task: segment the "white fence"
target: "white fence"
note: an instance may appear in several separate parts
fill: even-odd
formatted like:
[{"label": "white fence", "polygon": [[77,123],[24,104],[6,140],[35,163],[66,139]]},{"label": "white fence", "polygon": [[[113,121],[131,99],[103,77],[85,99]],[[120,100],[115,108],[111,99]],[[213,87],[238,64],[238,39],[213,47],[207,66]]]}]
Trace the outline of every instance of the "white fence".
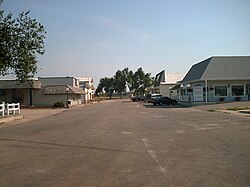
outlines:
[{"label": "white fence", "polygon": [[0,104],[0,110],[1,116],[4,116],[5,114],[5,103],[1,103],[3,104]]},{"label": "white fence", "polygon": [[8,104],[10,103],[5,104],[4,101],[1,105],[0,103],[0,112],[1,116],[15,114],[20,114],[20,104],[18,103],[14,103]]}]

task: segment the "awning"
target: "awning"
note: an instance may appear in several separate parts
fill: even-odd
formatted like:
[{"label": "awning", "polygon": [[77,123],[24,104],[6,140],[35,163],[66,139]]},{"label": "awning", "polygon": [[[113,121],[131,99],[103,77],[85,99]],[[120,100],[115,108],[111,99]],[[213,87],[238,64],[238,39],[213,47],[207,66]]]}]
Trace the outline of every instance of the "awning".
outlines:
[{"label": "awning", "polygon": [[86,93],[81,89],[76,87],[75,87],[67,85],[49,85],[45,87],[44,92],[43,94],[46,95],[53,95],[70,94],[75,94],[82,95]]}]

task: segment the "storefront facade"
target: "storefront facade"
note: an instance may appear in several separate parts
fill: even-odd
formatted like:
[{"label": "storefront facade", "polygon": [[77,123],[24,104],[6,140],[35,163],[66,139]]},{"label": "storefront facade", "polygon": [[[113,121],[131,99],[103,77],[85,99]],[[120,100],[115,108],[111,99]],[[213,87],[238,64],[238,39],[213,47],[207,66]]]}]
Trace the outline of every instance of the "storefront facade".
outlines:
[{"label": "storefront facade", "polygon": [[79,80],[74,77],[47,77],[43,78],[39,77],[39,78],[34,80],[30,80],[24,83],[17,80],[0,80],[0,102],[13,103],[11,102],[17,103],[21,103],[21,105],[30,106],[53,106],[57,102],[62,102],[66,106],[67,104],[74,105],[82,104],[83,102],[81,95],[84,95],[84,91],[79,88]]},{"label": "storefront facade", "polygon": [[180,96],[179,101],[198,102],[210,102],[231,101],[245,101],[250,100],[250,80],[221,80],[215,81],[217,80],[210,81],[212,80],[208,80],[204,81],[200,81],[192,83],[186,84],[182,84],[180,87]]},{"label": "storefront facade", "polygon": [[192,66],[192,67],[182,81],[180,81],[180,87],[179,89],[180,93],[179,100],[189,102],[210,102],[233,101],[245,101],[250,100],[250,57],[212,57]]}]

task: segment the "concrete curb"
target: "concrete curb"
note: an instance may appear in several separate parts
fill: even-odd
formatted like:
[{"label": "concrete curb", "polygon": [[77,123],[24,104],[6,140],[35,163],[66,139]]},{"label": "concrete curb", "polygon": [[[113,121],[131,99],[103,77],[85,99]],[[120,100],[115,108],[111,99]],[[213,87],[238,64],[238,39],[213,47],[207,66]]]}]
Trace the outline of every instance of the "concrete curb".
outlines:
[{"label": "concrete curb", "polygon": [[246,114],[250,114],[250,110],[241,110],[238,112]]},{"label": "concrete curb", "polygon": [[3,123],[5,123],[16,120],[24,118],[23,117],[23,115],[19,114],[14,114],[16,115],[12,115],[0,117],[0,124]]}]

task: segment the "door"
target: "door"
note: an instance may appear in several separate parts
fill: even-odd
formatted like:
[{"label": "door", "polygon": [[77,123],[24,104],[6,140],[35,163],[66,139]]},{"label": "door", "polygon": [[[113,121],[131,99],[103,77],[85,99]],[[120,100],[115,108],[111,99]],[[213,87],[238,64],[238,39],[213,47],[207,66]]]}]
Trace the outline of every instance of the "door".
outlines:
[{"label": "door", "polygon": [[248,96],[248,100],[250,101],[250,84],[247,84],[246,87],[246,92]]}]

